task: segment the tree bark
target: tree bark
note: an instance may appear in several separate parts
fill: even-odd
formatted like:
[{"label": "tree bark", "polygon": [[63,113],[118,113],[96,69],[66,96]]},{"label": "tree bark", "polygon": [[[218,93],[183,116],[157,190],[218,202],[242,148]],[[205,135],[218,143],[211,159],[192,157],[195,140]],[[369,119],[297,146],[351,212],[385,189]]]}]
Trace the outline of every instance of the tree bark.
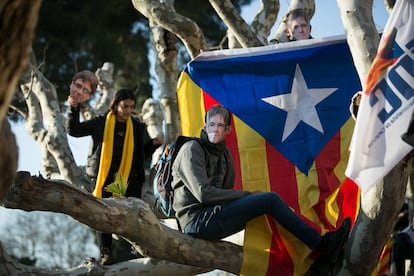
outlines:
[{"label": "tree bark", "polygon": [[20,76],[24,69],[28,58],[31,45],[34,35],[34,31],[37,23],[38,13],[41,4],[41,0],[26,1],[24,0],[0,0],[0,18],[1,22],[0,27],[0,72],[2,72],[0,75],[0,121],[5,117],[8,107]]},{"label": "tree bark", "polygon": [[174,8],[171,8],[173,1],[142,0],[132,0],[132,2],[136,10],[137,10],[150,20],[151,20],[157,25],[177,35],[182,41],[191,57],[193,58],[199,54],[200,52],[208,49],[207,43],[205,40],[203,32],[197,24],[192,20],[177,13]]},{"label": "tree bark", "polygon": [[90,194],[77,189],[63,181],[55,181],[47,180],[42,177],[30,176],[29,172],[19,172],[13,185],[3,201],[3,205],[8,208],[15,208],[28,211],[36,210],[63,213],[99,231],[117,234],[131,242],[142,255],[157,259],[165,260],[181,264],[208,269],[216,268],[237,274],[240,270],[242,262],[242,247],[225,241],[213,242],[193,238],[161,224],[146,202],[136,198],[111,198],[99,199]]},{"label": "tree bark", "polygon": [[5,120],[0,121],[0,171],[2,172],[2,176],[0,178],[0,199],[4,197],[9,187],[13,181],[16,174],[18,156],[17,151],[17,147],[15,137],[11,130],[7,119],[3,119]]},{"label": "tree bark", "polygon": [[350,237],[345,247],[344,259],[342,269],[337,275],[370,275],[376,266],[380,257],[382,251],[393,230],[394,225],[404,201],[408,175],[407,162],[409,157],[407,157],[385,176],[383,180],[361,195],[361,208]]},{"label": "tree bark", "polygon": [[379,43],[379,35],[374,23],[372,12],[373,2],[372,0],[360,1],[355,0],[351,1],[345,1],[337,0],[338,5],[340,12],[343,25],[344,25],[347,37],[347,41],[358,73],[363,87],[364,88],[367,75],[377,51]]},{"label": "tree bark", "polygon": [[227,26],[232,34],[237,38],[237,40],[243,48],[251,47],[260,46],[266,45],[264,41],[260,41],[257,36],[250,27],[244,20],[237,11],[233,5],[230,0],[209,0],[212,6],[223,21]]},{"label": "tree bark", "polygon": [[4,197],[4,193],[12,183],[14,178],[17,165],[17,150],[15,138],[11,133],[9,125],[5,117],[11,100],[19,79],[25,67],[29,54],[31,44],[34,34],[35,27],[37,23],[38,12],[41,4],[41,0],[26,1],[24,0],[1,0],[0,5],[0,100],[0,170],[4,173],[0,181],[0,198]]},{"label": "tree bark", "polygon": [[176,94],[177,81],[179,73],[178,71],[177,60],[178,49],[176,44],[177,42],[175,34],[168,31],[157,25],[152,25],[154,24],[150,19],[151,35],[153,48],[156,53],[155,62],[155,70],[159,83],[161,93],[160,94],[160,102],[163,108],[164,114],[165,129],[164,138],[164,143],[170,143],[174,141],[181,132],[179,120],[177,97]]}]

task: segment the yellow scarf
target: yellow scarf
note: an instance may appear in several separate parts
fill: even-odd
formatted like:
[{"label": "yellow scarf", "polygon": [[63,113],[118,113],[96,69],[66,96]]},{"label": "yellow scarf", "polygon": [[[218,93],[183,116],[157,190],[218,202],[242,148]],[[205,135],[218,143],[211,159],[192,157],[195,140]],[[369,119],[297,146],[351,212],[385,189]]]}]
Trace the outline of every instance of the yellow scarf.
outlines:
[{"label": "yellow scarf", "polygon": [[[111,112],[109,112],[106,118],[104,131],[102,148],[101,152],[99,169],[95,187],[93,195],[100,198],[102,197],[102,191],[104,183],[108,175],[109,170],[111,165],[112,159],[114,136],[114,132],[116,119],[116,115]],[[128,118],[126,125],[126,130],[123,147],[121,163],[118,171],[124,179],[128,179],[130,171],[132,165],[132,161],[134,149],[134,141],[132,119]]]}]

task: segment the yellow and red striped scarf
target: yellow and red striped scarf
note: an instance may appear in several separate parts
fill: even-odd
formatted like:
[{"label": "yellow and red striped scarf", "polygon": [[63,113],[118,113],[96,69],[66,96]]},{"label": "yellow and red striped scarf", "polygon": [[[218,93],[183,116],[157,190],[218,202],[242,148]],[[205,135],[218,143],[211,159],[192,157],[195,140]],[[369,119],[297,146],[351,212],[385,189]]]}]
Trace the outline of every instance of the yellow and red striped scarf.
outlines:
[{"label": "yellow and red striped scarf", "polygon": [[[114,132],[116,120],[116,115],[111,112],[109,112],[106,118],[104,132],[102,148],[100,159],[100,163],[99,168],[98,175],[93,195],[100,198],[102,197],[102,189],[105,181],[108,175],[109,170],[111,165],[112,159],[114,136]],[[132,119],[128,118],[126,125],[126,130],[123,147],[121,163],[118,171],[124,179],[128,179],[130,171],[132,165],[132,161],[134,149],[134,143],[133,130]],[[128,185],[127,181],[124,182]]]}]

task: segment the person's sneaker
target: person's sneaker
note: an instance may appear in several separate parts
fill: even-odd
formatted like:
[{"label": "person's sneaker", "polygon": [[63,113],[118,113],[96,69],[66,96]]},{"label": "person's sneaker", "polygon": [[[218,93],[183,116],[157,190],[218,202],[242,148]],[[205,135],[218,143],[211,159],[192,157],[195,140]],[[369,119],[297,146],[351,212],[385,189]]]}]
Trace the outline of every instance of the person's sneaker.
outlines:
[{"label": "person's sneaker", "polygon": [[110,249],[108,248],[105,248],[101,249],[101,255],[100,264],[103,265],[109,265],[113,264],[113,260]]},{"label": "person's sneaker", "polygon": [[326,233],[321,239],[321,241],[317,248],[320,253],[319,255],[311,266],[310,270],[319,275],[326,275],[331,268],[337,263],[342,255],[343,247],[349,235],[351,224],[351,220],[348,216],[342,223],[341,227],[334,231]]}]

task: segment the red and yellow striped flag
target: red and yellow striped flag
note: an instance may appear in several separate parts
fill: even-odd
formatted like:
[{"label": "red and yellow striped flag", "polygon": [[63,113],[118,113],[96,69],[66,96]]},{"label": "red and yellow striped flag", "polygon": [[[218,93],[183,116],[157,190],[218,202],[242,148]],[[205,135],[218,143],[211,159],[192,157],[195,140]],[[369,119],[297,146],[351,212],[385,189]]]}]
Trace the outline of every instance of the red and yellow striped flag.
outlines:
[{"label": "red and yellow striped flag", "polygon": [[[235,189],[276,191],[300,217],[322,234],[339,226],[345,216],[355,219],[358,209],[359,190],[354,183],[346,179],[344,173],[348,158],[348,149],[354,124],[348,109],[353,94],[361,89],[345,39],[320,40],[314,39],[303,43],[204,53],[188,64],[186,69],[180,76],[177,93],[182,131],[183,135],[198,136],[203,125],[205,111],[214,104],[221,104],[232,112],[232,131],[225,141],[233,156],[236,172]],[[310,249],[289,233],[270,217],[262,216],[248,223],[244,241],[244,258],[240,275],[303,275],[313,261]]]}]

